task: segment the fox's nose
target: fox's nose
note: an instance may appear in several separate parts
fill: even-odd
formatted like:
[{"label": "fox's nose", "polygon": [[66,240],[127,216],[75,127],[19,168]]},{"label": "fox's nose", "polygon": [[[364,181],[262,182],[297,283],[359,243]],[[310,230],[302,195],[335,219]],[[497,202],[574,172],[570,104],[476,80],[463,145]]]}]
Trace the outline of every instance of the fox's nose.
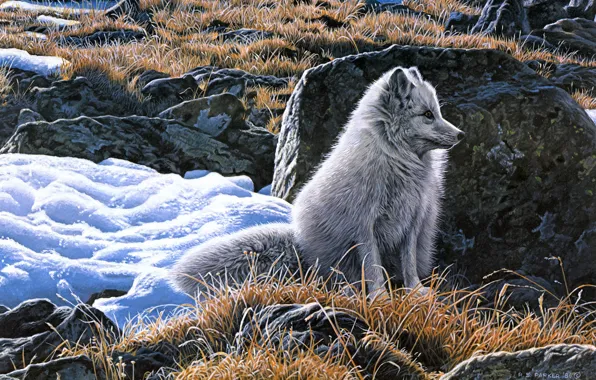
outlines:
[{"label": "fox's nose", "polygon": [[465,133],[464,132],[460,132],[457,134],[457,138],[459,142],[460,141],[465,137]]}]

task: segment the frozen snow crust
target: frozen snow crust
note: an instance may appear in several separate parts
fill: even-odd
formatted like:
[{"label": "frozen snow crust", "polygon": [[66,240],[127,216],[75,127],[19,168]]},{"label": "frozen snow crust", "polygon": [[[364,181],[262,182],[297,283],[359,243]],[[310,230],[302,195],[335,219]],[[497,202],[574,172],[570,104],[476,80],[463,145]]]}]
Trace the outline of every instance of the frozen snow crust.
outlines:
[{"label": "frozen snow crust", "polygon": [[252,182],[246,177],[225,178],[215,173],[191,175],[186,179],[174,174],[160,174],[146,167],[115,159],[108,159],[99,164],[80,159],[30,155],[8,154],[0,156],[0,304],[12,307],[27,299],[45,297],[58,304],[85,302],[91,294],[106,289],[130,290],[122,297],[98,300],[93,304],[122,326],[127,319],[149,308],[157,307],[153,313],[192,301],[189,297],[174,290],[166,280],[167,270],[183,253],[212,237],[230,233],[257,224],[289,221],[290,205],[280,199],[252,192]]},{"label": "frozen snow crust", "polygon": [[31,55],[26,51],[14,48],[0,48],[0,66],[2,66],[35,72],[41,75],[48,76],[60,73],[61,67],[69,62],[62,58],[53,56],[43,56]]}]

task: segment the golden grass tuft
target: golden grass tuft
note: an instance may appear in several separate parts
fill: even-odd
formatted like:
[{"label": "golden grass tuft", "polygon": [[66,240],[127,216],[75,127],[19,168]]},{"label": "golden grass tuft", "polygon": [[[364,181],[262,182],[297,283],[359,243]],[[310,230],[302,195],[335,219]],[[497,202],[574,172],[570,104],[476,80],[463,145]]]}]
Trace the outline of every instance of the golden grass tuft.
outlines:
[{"label": "golden grass tuft", "polygon": [[[202,377],[233,378],[248,378],[253,375],[262,378],[362,378],[362,373],[351,365],[351,357],[345,353],[341,357],[317,356],[311,347],[284,352],[279,347],[262,342],[256,334],[244,350],[238,350],[237,331],[251,311],[268,305],[316,303],[331,310],[347,311],[364,321],[369,329],[362,340],[363,345],[381,353],[376,357],[385,357],[423,378],[437,378],[462,361],[476,355],[500,351],[515,351],[557,343],[580,344],[592,344],[596,341],[595,312],[588,304],[580,304],[579,292],[588,286],[578,288],[567,297],[560,299],[555,307],[546,308],[540,299],[541,310],[537,313],[504,308],[506,297],[504,290],[495,298],[495,308],[484,307],[480,291],[446,289],[445,276],[434,275],[428,282],[432,291],[425,295],[409,294],[403,289],[395,289],[387,296],[379,296],[370,300],[354,287],[350,295],[338,288],[328,289],[324,280],[311,273],[295,276],[252,276],[243,283],[230,286],[226,284],[207,290],[196,305],[184,305],[172,319],[158,318],[154,320],[140,319],[128,325],[122,338],[112,341],[103,336],[93,345],[71,347],[62,354],[85,354],[90,356],[98,366],[110,373],[116,373],[115,364],[107,362],[105,358],[115,351],[133,353],[141,347],[152,347],[164,341],[183,348],[177,362],[179,367],[175,374],[176,378]],[[377,360],[369,370],[373,372],[382,370],[383,360]],[[341,338],[350,341],[351,335],[340,334]]]},{"label": "golden grass tuft", "polygon": [[584,109],[596,109],[596,99],[591,92],[584,90],[577,90],[570,94],[574,100]]}]

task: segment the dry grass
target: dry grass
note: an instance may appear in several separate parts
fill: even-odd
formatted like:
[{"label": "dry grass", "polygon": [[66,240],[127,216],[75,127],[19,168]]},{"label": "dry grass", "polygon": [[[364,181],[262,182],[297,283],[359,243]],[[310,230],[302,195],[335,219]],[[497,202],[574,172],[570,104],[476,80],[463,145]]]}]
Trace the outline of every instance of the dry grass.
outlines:
[{"label": "dry grass", "polygon": [[[520,60],[541,59],[557,63],[573,63],[596,67],[596,61],[581,59],[568,55],[527,48],[516,41],[481,35],[450,35],[444,33],[443,23],[446,16],[453,11],[478,14],[480,9],[467,6],[455,0],[408,0],[403,3],[413,9],[430,14],[434,18],[404,16],[387,12],[379,14],[363,14],[363,5],[355,0],[304,1],[282,0],[273,2],[265,0],[235,0],[223,1],[201,0],[143,0],[140,8],[152,11],[156,34],[138,43],[76,49],[61,47],[58,40],[65,35],[86,35],[98,30],[113,30],[117,29],[138,30],[140,26],[127,19],[109,20],[97,12],[89,15],[71,14],[64,17],[79,19],[82,27],[63,32],[52,32],[45,41],[18,34],[35,23],[35,15],[27,12],[0,12],[0,20],[5,20],[0,32],[0,47],[18,47],[33,54],[58,55],[67,59],[73,64],[66,70],[65,77],[70,77],[89,69],[104,72],[108,78],[130,88],[129,83],[144,70],[154,69],[176,76],[203,65],[239,68],[255,74],[269,74],[283,77],[299,75],[306,69],[341,56],[380,49],[392,44],[465,48],[488,48],[501,50]],[[215,31],[205,32],[209,28],[224,25],[230,30],[246,27],[273,33],[275,37],[246,44],[231,42],[223,43]],[[266,107],[278,108],[279,104],[273,99]],[[588,94],[584,94],[583,103],[593,102]]]},{"label": "dry grass", "polygon": [[596,97],[595,99],[591,92],[583,90],[576,90],[578,91],[574,91],[571,95],[572,97],[582,108],[587,109],[596,109]]},{"label": "dry grass", "polygon": [[[495,299],[496,308],[483,308],[480,291],[446,290],[445,277],[433,276],[429,282],[432,291],[422,296],[396,288],[389,295],[368,300],[366,296],[354,288],[352,297],[336,288],[330,291],[320,277],[308,273],[297,277],[255,276],[236,286],[221,286],[207,291],[202,302],[182,307],[176,316],[168,320],[161,318],[155,320],[141,319],[128,326],[122,338],[114,340],[102,335],[93,345],[70,347],[63,354],[87,354],[114,379],[118,379],[120,367],[106,359],[115,351],[133,353],[141,347],[157,346],[161,341],[183,347],[177,360],[178,369],[174,371],[174,378],[217,378],[228,379],[269,378],[274,379],[297,378],[316,378],[353,379],[362,378],[362,373],[351,365],[352,358],[346,353],[339,356],[317,355],[311,347],[293,349],[285,352],[277,346],[261,342],[263,336],[256,334],[251,341],[243,343],[237,340],[236,333],[251,311],[267,305],[316,303],[331,310],[347,311],[365,321],[369,329],[362,340],[366,346],[391,356],[392,360],[422,378],[437,378],[460,362],[476,355],[499,351],[515,351],[557,343],[580,344],[593,344],[596,340],[595,311],[587,305],[579,304],[580,287],[569,296],[559,300],[558,306],[547,309],[539,299],[541,310],[536,313],[528,311],[518,311],[504,308],[507,297],[504,290]],[[354,337],[348,333],[340,334],[339,342],[343,345]],[[244,351],[237,349],[246,343]],[[379,369],[373,366],[371,373]],[[375,365],[383,364],[380,359]]]}]

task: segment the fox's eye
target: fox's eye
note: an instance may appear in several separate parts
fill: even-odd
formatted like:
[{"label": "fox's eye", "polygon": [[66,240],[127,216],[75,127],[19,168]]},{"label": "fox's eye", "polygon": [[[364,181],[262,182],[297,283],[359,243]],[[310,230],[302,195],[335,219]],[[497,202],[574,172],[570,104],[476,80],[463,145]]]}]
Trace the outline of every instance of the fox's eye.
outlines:
[{"label": "fox's eye", "polygon": [[433,113],[429,110],[430,111],[426,111],[423,115],[427,118],[430,119],[434,119],[434,117]]}]

